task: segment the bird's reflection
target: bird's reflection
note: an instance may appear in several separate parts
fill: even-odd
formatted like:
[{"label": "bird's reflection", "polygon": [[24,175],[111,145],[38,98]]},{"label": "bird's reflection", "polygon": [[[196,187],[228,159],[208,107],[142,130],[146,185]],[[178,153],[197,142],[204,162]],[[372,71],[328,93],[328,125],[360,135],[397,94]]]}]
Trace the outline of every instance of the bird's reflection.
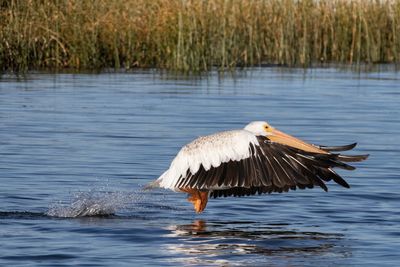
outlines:
[{"label": "bird's reflection", "polygon": [[349,255],[344,236],[340,234],[332,233],[324,233],[315,231],[299,230],[288,224],[265,224],[257,222],[207,222],[203,220],[196,220],[189,224],[177,225],[172,225],[168,226],[169,233],[166,235],[171,238],[176,238],[180,241],[170,243],[167,248],[169,253],[175,254],[174,261],[182,261],[186,264],[195,264],[218,263],[220,265],[248,264],[248,260],[253,261],[253,263],[262,262],[266,259],[276,258],[281,259],[296,258],[301,261],[305,260],[305,257],[321,256],[338,257],[346,257]]}]

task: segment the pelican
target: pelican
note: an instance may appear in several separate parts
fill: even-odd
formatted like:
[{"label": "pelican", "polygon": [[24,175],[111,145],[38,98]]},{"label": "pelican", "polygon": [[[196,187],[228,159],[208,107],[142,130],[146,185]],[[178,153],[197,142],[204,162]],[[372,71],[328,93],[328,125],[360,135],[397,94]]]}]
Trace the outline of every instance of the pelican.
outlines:
[{"label": "pelican", "polygon": [[275,192],[282,193],[291,190],[310,188],[317,186],[321,187],[324,191],[329,191],[325,183],[331,180],[344,187],[349,188],[349,184],[332,169],[336,167],[352,171],[356,168],[345,163],[365,160],[370,155],[344,155],[334,152],[351,150],[357,143],[341,146],[325,146],[310,144],[276,129],[263,120],[249,123],[244,129],[225,131],[198,138],[182,147],[166,171],[157,179],[148,186],[151,187],[159,187],[188,194],[188,201],[192,203],[196,212],[200,214],[205,208],[209,198],[214,198],[232,196],[236,197]]}]

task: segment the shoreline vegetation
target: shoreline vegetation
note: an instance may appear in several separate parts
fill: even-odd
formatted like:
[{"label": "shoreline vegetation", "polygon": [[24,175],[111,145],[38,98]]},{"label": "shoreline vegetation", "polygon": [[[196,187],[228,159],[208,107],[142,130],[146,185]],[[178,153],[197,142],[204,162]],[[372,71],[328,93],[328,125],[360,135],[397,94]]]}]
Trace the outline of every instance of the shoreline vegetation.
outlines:
[{"label": "shoreline vegetation", "polygon": [[61,70],[65,69],[88,70],[131,68],[155,68],[186,72],[203,72],[216,67],[221,70],[242,67],[266,65],[300,66],[307,67],[322,63],[349,64],[400,63],[400,0],[203,0],[7,0],[0,0],[0,71],[24,72],[38,69]]}]

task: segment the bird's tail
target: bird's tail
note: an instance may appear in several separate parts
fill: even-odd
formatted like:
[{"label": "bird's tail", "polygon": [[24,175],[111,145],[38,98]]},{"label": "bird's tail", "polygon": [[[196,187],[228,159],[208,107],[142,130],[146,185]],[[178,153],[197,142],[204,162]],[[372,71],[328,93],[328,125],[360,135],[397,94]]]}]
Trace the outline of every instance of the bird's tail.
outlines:
[{"label": "bird's tail", "polygon": [[157,180],[151,182],[145,185],[142,190],[144,191],[148,191],[153,189],[156,188],[160,187],[160,182],[157,178]]},{"label": "bird's tail", "polygon": [[168,170],[166,170],[160,177],[144,186],[143,189],[144,190],[146,191],[149,190],[156,188],[163,187],[165,187],[161,185],[161,183],[164,177],[168,174]]}]

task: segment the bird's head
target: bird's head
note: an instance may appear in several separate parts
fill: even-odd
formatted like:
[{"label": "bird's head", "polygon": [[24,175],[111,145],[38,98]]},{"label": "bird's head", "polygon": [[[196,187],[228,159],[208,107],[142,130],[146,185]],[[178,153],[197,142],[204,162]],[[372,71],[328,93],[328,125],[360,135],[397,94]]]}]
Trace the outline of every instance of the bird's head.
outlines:
[{"label": "bird's head", "polygon": [[274,130],[274,128],[264,121],[254,121],[250,123],[244,128],[244,129],[258,136],[267,136],[272,134]]},{"label": "bird's head", "polygon": [[257,136],[266,136],[270,140],[274,142],[290,146],[299,149],[311,152],[318,153],[326,154],[326,152],[322,150],[311,144],[305,142],[297,138],[280,131],[275,128],[271,126],[265,121],[255,121],[248,124],[244,129],[252,133]]}]

